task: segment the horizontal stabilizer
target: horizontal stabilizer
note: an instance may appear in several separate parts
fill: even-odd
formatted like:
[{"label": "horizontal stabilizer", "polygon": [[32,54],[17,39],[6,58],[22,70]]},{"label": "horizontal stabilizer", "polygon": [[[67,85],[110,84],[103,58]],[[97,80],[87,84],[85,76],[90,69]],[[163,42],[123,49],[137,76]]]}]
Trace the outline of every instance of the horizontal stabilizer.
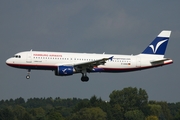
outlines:
[{"label": "horizontal stabilizer", "polygon": [[172,59],[166,58],[158,60],[150,61],[152,65],[153,64],[161,64],[164,63],[162,64],[171,63],[173,62]]}]

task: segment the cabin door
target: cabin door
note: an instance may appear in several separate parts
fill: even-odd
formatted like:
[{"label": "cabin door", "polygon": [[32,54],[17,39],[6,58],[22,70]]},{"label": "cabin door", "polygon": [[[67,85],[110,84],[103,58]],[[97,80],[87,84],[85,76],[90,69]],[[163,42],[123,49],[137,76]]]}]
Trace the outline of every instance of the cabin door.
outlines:
[{"label": "cabin door", "polygon": [[26,61],[28,63],[32,63],[32,53],[30,51],[28,54],[27,52]]},{"label": "cabin door", "polygon": [[136,67],[141,67],[141,58],[139,57],[137,57],[136,62]]}]

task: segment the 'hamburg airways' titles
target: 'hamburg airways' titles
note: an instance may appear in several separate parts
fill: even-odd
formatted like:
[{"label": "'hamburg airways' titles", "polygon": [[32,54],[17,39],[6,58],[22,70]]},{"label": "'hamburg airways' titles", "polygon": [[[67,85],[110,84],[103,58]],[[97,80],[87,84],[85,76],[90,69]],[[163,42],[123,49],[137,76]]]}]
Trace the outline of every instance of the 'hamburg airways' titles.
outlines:
[{"label": "'hamburg airways' titles", "polygon": [[62,55],[56,54],[33,54],[33,56],[44,57],[62,57]]}]

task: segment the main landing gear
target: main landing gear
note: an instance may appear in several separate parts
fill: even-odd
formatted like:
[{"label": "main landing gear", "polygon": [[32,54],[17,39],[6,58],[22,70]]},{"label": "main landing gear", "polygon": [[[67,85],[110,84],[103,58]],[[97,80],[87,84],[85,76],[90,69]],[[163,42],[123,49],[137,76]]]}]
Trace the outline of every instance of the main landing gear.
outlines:
[{"label": "main landing gear", "polygon": [[27,74],[26,79],[30,79],[30,72],[31,70],[29,68]]},{"label": "main landing gear", "polygon": [[82,76],[81,79],[82,82],[87,82],[89,79],[90,78],[86,76]]},{"label": "main landing gear", "polygon": [[87,71],[83,70],[85,71],[82,71],[82,75],[81,80],[82,82],[86,82],[90,79],[89,78],[87,75]]}]

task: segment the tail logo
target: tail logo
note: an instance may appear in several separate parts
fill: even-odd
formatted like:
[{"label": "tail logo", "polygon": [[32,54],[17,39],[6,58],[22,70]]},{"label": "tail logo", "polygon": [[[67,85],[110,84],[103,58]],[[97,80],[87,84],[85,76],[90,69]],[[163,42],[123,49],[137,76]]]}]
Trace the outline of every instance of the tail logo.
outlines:
[{"label": "tail logo", "polygon": [[162,44],[168,40],[169,39],[165,39],[165,40],[158,42],[154,48],[154,45],[149,45],[149,46],[152,50],[154,54],[156,53],[158,49]]}]

